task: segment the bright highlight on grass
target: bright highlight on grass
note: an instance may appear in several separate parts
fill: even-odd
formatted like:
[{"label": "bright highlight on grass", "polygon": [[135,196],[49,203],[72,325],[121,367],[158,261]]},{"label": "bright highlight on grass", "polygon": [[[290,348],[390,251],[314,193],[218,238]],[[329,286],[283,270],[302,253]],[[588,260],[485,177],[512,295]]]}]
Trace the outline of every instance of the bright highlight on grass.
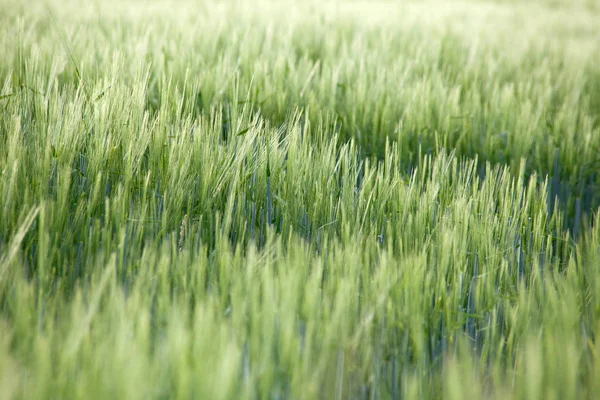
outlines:
[{"label": "bright highlight on grass", "polygon": [[593,399],[600,393],[599,345],[600,311],[600,9],[594,1],[483,2],[221,1],[33,2],[9,0],[0,5],[0,396],[4,399],[472,399]]}]

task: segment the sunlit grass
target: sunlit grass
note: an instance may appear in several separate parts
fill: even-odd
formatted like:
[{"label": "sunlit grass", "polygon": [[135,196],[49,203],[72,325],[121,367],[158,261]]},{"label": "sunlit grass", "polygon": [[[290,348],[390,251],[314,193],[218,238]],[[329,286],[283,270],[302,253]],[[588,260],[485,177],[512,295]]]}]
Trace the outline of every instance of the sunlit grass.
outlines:
[{"label": "sunlit grass", "polygon": [[62,2],[28,3],[12,0],[0,5],[0,235],[0,399],[225,398],[508,398],[541,399],[595,398],[600,375],[596,368],[600,278],[599,174],[600,156],[600,10],[590,1],[396,3],[390,2],[209,2]]}]

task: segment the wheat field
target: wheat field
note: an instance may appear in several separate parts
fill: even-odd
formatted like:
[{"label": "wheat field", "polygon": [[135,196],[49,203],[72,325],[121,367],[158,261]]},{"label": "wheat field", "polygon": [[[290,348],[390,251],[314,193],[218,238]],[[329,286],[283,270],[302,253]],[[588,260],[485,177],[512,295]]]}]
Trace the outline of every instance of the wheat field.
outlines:
[{"label": "wheat field", "polygon": [[599,345],[594,338],[600,327],[600,5],[592,0],[487,1],[215,0],[85,0],[2,0],[0,8],[0,399],[595,399],[600,393]]}]

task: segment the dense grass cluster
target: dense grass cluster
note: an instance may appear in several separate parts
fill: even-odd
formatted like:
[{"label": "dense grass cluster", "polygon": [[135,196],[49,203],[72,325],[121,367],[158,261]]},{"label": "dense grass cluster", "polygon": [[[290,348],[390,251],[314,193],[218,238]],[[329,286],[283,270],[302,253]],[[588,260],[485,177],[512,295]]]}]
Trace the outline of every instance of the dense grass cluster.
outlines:
[{"label": "dense grass cluster", "polygon": [[600,326],[600,9],[594,1],[487,2],[227,1],[31,2],[8,0],[0,4],[0,394],[1,399],[288,399],[496,398],[543,399],[595,398],[600,391],[599,344],[595,338]]}]

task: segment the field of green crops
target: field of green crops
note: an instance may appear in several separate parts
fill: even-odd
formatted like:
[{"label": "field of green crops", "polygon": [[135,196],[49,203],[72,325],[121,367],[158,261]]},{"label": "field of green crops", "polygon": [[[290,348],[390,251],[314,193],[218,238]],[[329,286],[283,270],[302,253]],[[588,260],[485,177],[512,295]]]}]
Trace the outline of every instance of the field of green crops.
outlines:
[{"label": "field of green crops", "polygon": [[192,0],[1,0],[0,5],[0,399],[528,399],[595,399],[600,393],[600,223],[600,3],[595,0],[492,1]]}]

